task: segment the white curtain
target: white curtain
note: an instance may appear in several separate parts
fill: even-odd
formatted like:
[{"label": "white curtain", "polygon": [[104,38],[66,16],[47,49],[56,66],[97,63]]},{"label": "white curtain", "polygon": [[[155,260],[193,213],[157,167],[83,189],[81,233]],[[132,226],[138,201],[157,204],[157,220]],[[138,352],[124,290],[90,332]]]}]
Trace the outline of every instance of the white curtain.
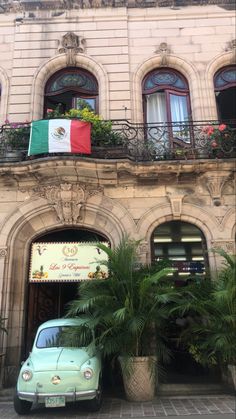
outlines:
[{"label": "white curtain", "polygon": [[146,96],[147,102],[147,112],[148,134],[148,138],[154,140],[155,146],[168,142],[168,133],[162,125],[158,127],[158,123],[164,124],[167,122],[166,99],[164,92],[158,92],[153,94]]},{"label": "white curtain", "polygon": [[[186,96],[180,96],[172,94],[170,94],[171,119],[173,123],[184,122],[188,122],[188,115],[187,100]],[[173,126],[173,132],[174,136],[181,140],[186,142],[190,142],[190,135],[189,130],[187,126],[183,126],[183,124]]]},{"label": "white curtain", "polygon": [[[177,123],[180,122],[188,121],[188,113],[187,100],[186,96],[171,94],[169,95],[170,99],[170,103],[171,121],[167,121],[167,113],[166,92],[158,92],[153,94],[146,96],[147,104],[147,116],[146,116],[149,129],[148,130],[148,138],[154,140],[157,145],[157,139],[160,145],[161,142],[163,145],[167,143],[169,134],[167,128],[162,126],[158,127],[158,123],[164,124],[167,122]],[[188,127],[184,127],[183,124],[172,126],[172,132],[174,136],[186,142],[190,142],[190,136]]]},{"label": "white curtain", "polygon": [[163,92],[159,92],[146,96],[147,102],[147,123],[152,123],[154,124],[159,122],[160,123],[165,123],[167,120],[166,106],[166,102],[165,93]]},{"label": "white curtain", "polygon": [[[174,123],[182,122],[184,121],[188,121],[188,113],[186,97],[184,96],[180,96],[172,94],[170,94],[170,99],[171,117],[171,121]],[[172,131],[178,131],[179,129],[178,127],[174,127]]]}]

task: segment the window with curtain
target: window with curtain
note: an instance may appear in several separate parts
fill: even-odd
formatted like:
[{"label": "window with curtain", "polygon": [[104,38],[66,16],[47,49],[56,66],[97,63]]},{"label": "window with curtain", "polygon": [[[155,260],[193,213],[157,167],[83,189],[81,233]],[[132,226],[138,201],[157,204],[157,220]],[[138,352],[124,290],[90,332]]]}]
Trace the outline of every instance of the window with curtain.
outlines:
[{"label": "window with curtain", "polygon": [[[190,100],[188,83],[184,76],[172,69],[166,68],[161,68],[150,72],[144,78],[142,87],[143,95],[144,118],[149,127],[148,131],[152,137],[152,130],[154,133],[153,137],[160,135],[163,125],[166,127],[166,132],[162,136],[162,140],[170,140],[177,139],[188,143],[190,140],[189,130],[187,125],[191,118]],[[149,128],[153,126],[153,130]]]},{"label": "window with curtain", "polygon": [[221,69],[215,74],[214,80],[214,84],[216,100],[219,121],[236,127],[236,65],[233,66],[228,66]]},{"label": "window with curtain", "polygon": [[90,72],[80,68],[71,67],[71,68],[62,69],[54,74],[48,81],[45,87],[44,102],[44,115],[48,114],[48,110],[53,110],[58,109],[63,113],[72,108],[80,109],[85,107],[98,113],[98,84],[96,78]]}]

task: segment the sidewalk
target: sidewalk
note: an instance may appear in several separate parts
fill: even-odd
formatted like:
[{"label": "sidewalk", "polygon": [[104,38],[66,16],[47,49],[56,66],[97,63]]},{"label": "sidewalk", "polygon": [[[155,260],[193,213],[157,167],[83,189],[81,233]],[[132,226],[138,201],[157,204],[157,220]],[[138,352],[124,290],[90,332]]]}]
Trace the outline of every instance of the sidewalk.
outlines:
[{"label": "sidewalk", "polygon": [[[125,399],[116,397],[105,397],[101,410],[96,413],[89,413],[82,404],[70,405],[65,408],[49,409],[35,407],[27,418],[32,419],[62,418],[63,419],[69,418],[88,419],[134,419],[153,418],[164,419],[167,417],[172,417],[185,418],[189,416],[193,419],[210,419],[210,416],[215,419],[235,419],[235,396],[227,394],[222,395],[194,396],[158,397],[151,402],[144,402],[140,403],[128,402]],[[3,400],[0,404],[0,415],[1,419],[19,419],[19,417],[14,411],[13,405],[11,401]]]}]

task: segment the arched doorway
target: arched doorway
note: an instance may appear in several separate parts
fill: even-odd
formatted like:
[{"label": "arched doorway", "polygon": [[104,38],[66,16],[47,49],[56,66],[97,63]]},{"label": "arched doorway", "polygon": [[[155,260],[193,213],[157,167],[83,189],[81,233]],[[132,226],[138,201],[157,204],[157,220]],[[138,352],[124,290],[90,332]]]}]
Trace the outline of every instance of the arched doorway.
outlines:
[{"label": "arched doorway", "polygon": [[226,123],[236,124],[236,66],[228,66],[219,70],[215,75],[214,80],[214,84],[218,115],[219,121]]},{"label": "arched doorway", "polygon": [[[36,331],[39,325],[44,322],[51,319],[63,317],[66,314],[68,303],[78,296],[79,288],[78,286],[79,280],[69,281],[58,277],[58,280],[54,280],[51,282],[47,279],[37,282],[29,282],[28,287],[28,294],[27,313],[28,311],[26,330],[26,346],[24,350],[26,356],[31,348]],[[101,234],[91,230],[66,228],[61,230],[53,231],[38,237],[32,244],[43,243],[52,243],[52,245],[58,243],[86,243],[91,242],[95,243],[107,241],[108,242],[107,238]]]},{"label": "arched doorway", "polygon": [[[208,259],[206,241],[204,234],[199,228],[190,223],[177,220],[173,220],[159,225],[153,232],[151,240],[152,260],[156,262],[162,260],[168,260],[176,270],[173,274],[175,286],[184,286],[190,281],[197,281],[201,284],[205,277],[208,270]],[[183,318],[177,318],[173,316],[170,320],[166,331],[169,339],[168,345],[172,353],[171,363],[164,365],[167,374],[163,378],[163,382],[174,383],[204,383],[213,382],[218,376],[218,371],[213,372],[197,363],[185,348],[179,341],[179,337],[189,319]]]}]

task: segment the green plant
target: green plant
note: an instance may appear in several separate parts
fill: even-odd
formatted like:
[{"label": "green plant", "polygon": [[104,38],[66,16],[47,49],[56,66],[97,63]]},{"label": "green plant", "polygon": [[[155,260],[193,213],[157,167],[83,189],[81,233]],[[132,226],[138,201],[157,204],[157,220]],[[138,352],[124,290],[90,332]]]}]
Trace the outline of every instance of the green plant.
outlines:
[{"label": "green plant", "polygon": [[116,248],[112,249],[102,244],[97,245],[108,255],[108,260],[102,263],[107,266],[110,273],[108,279],[99,279],[85,282],[80,285],[79,292],[79,298],[71,303],[69,307],[68,316],[84,316],[85,324],[96,329],[96,343],[102,350],[104,356],[114,356],[133,357],[153,354],[154,349],[150,343],[156,334],[155,352],[159,360],[169,358],[170,353],[167,347],[164,329],[169,315],[171,306],[177,299],[178,291],[173,287],[171,279],[166,275],[173,270],[165,267],[161,269],[156,265],[155,273],[150,266],[139,266],[137,250],[139,242],[124,238]]},{"label": "green plant", "polygon": [[8,120],[4,126],[4,137],[7,145],[11,150],[15,150],[26,149],[28,146],[29,139],[30,133],[30,128],[28,123],[11,123]]},{"label": "green plant", "polygon": [[209,282],[199,290],[199,285],[192,285],[188,292],[192,294],[189,299],[189,306],[186,305],[185,311],[191,314],[191,322],[182,337],[196,361],[204,365],[210,366],[219,365],[223,367],[229,364],[236,364],[235,338],[236,334],[236,283],[235,279],[236,275],[236,257],[233,255],[228,255],[223,249],[213,250],[224,259],[221,269],[215,279]]},{"label": "green plant", "polygon": [[224,124],[220,124],[218,125],[212,125],[204,126],[201,130],[201,138],[206,139],[206,146],[209,156],[218,157],[223,157],[225,152],[230,152],[230,150],[234,148],[235,135],[234,130],[230,129],[230,127]]},{"label": "green plant", "polygon": [[76,118],[85,121],[90,122],[92,127],[91,132],[91,141],[93,146],[123,146],[124,142],[122,135],[118,132],[113,130],[112,123],[111,121],[106,121],[92,110],[85,101],[81,99],[80,108],[76,109],[73,108],[64,113],[61,111],[61,107],[58,105],[54,110],[50,109],[47,112],[47,119],[56,118]]},{"label": "green plant", "polygon": [[113,146],[122,145],[123,141],[122,137],[120,133],[113,130],[111,121],[105,121],[97,114],[85,107],[81,109],[71,109],[65,113],[65,118],[78,118],[84,121],[90,122],[92,125],[92,131],[91,136],[92,144],[96,146]]}]

